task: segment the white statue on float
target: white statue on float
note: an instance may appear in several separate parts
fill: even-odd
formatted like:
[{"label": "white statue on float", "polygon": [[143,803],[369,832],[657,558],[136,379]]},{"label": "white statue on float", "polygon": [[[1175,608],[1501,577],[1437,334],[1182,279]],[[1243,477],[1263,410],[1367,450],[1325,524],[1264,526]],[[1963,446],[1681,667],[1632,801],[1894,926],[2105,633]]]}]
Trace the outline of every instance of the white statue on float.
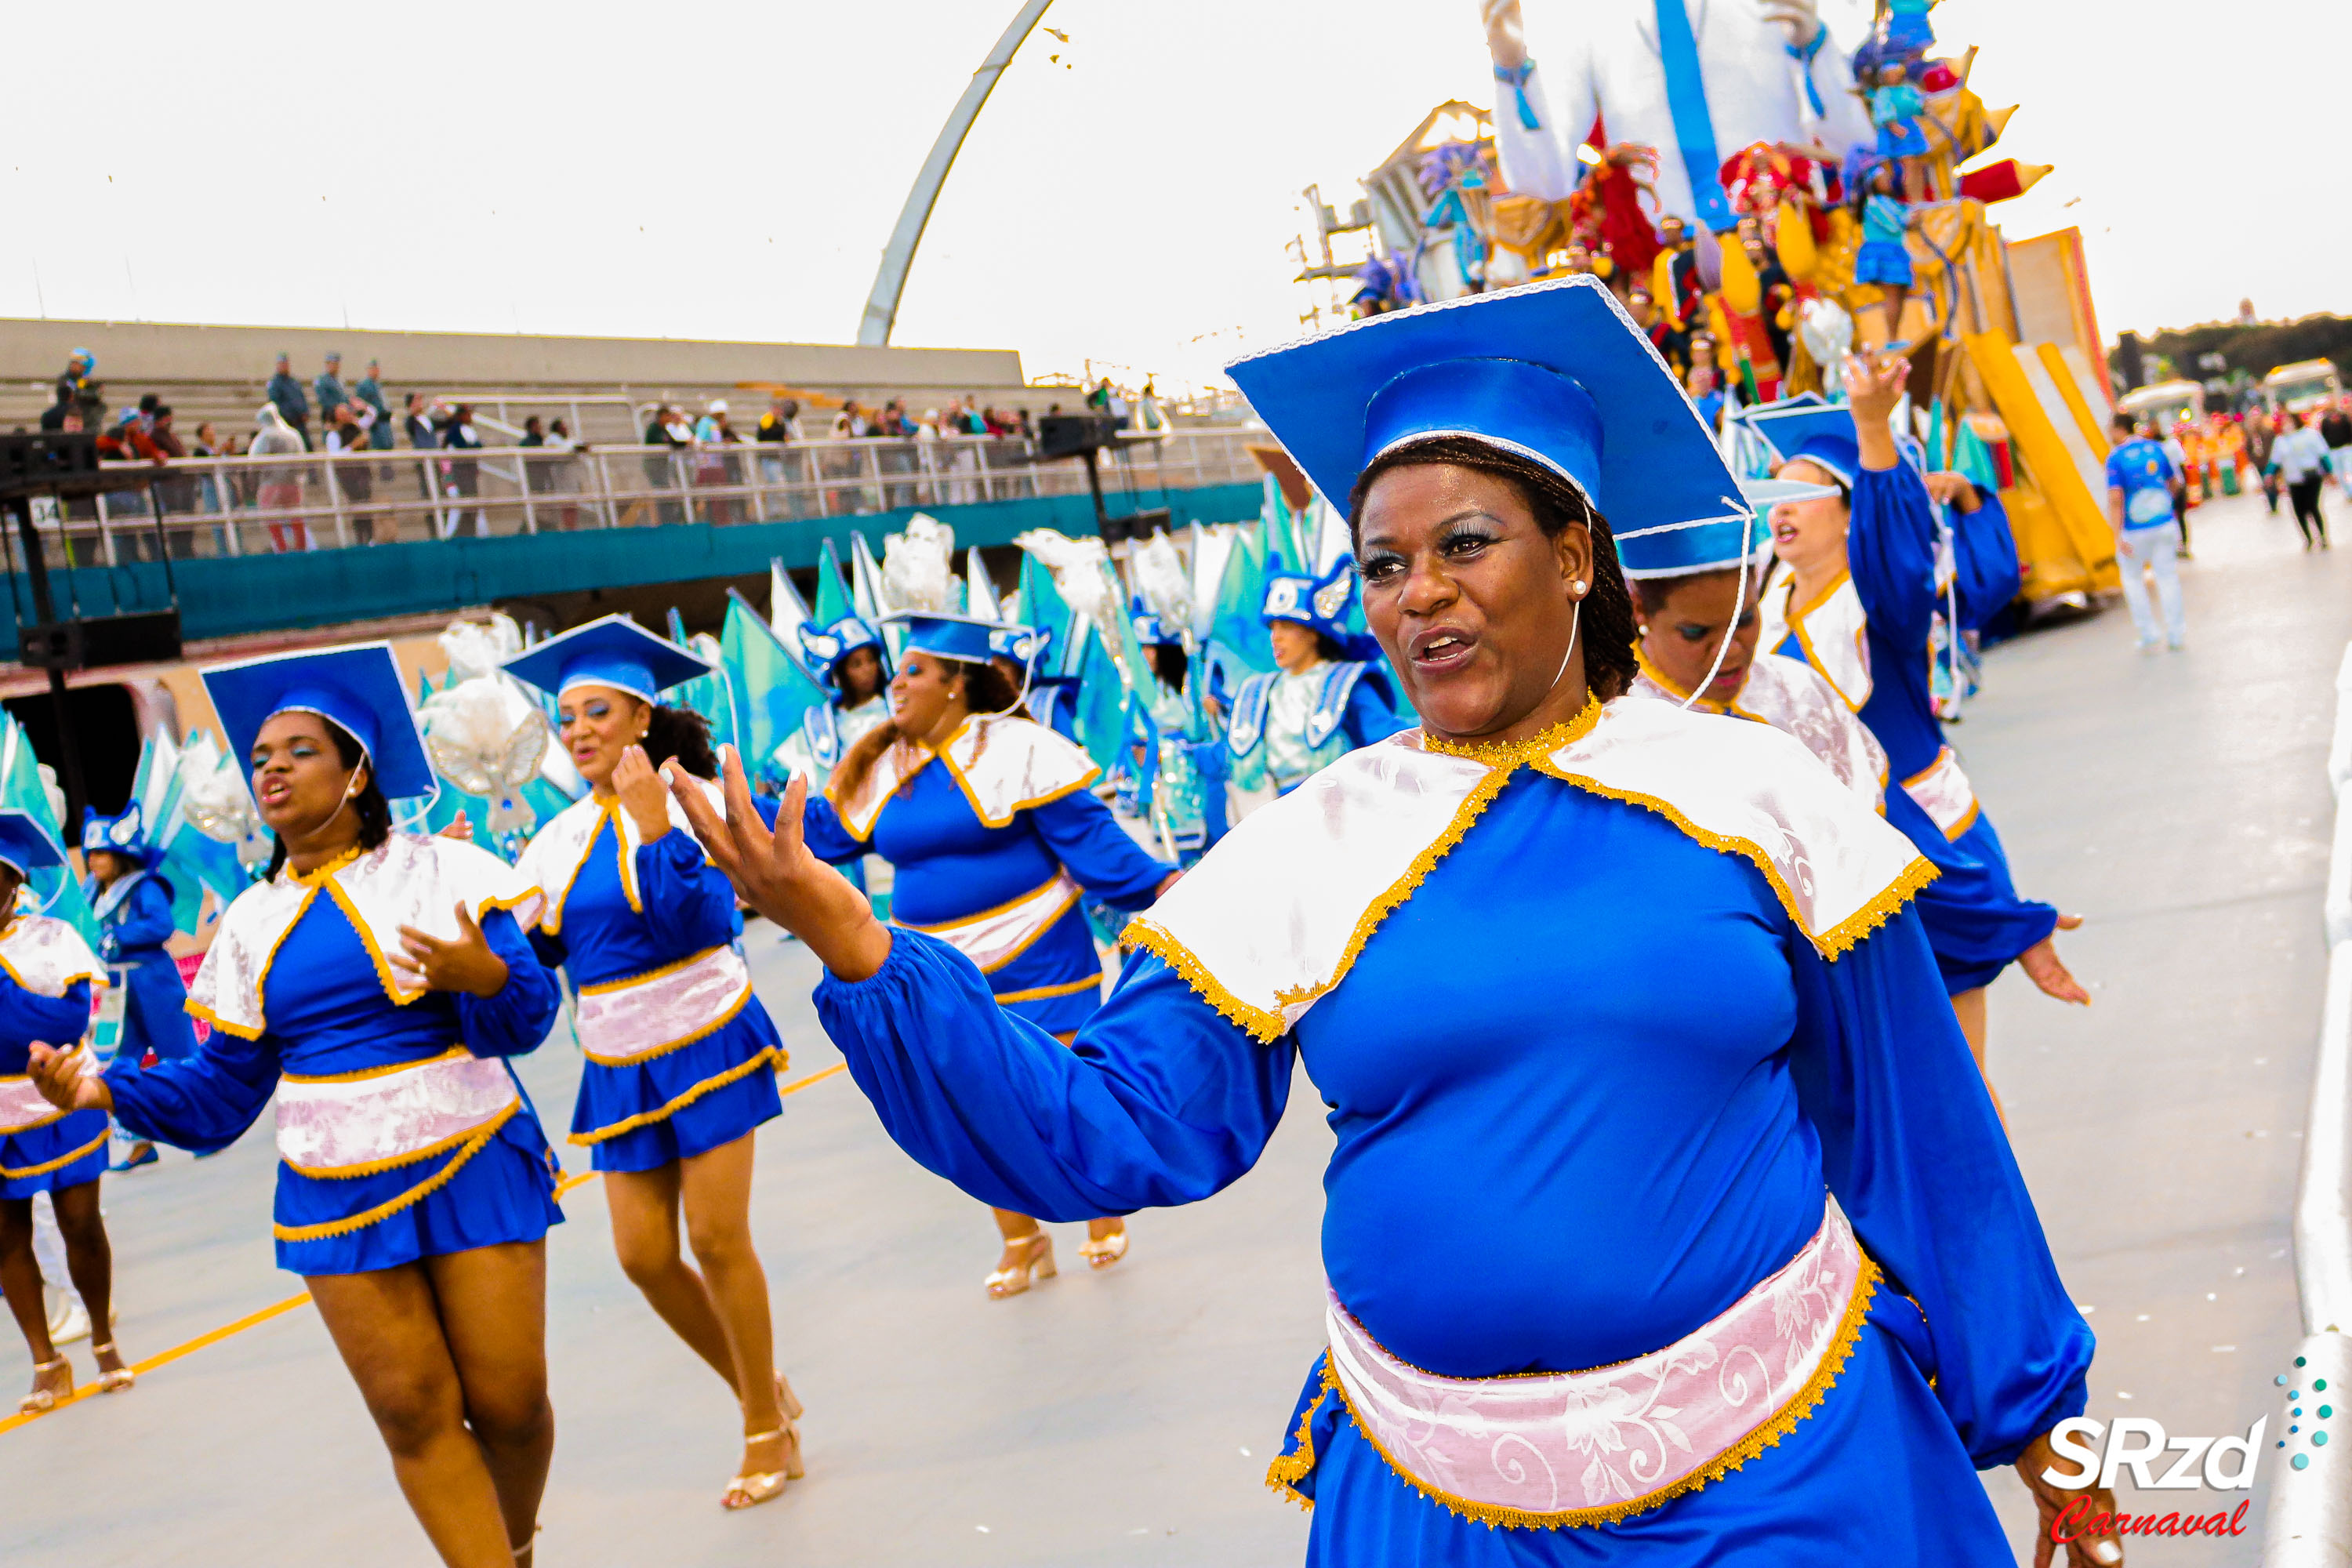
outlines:
[{"label": "white statue on float", "polygon": [[1851,61],[1821,23],[1818,0],[1528,0],[1523,20],[1521,0],[1480,0],[1496,79],[1493,119],[1504,184],[1514,193],[1560,201],[1572,193],[1580,173],[1576,150],[1601,118],[1610,142],[1643,143],[1658,150],[1655,219],[1679,216],[1702,236],[1736,226],[1717,174],[1723,162],[1753,143],[1823,144],[1841,158],[1853,147],[1875,142],[1868,112],[1853,90]]}]

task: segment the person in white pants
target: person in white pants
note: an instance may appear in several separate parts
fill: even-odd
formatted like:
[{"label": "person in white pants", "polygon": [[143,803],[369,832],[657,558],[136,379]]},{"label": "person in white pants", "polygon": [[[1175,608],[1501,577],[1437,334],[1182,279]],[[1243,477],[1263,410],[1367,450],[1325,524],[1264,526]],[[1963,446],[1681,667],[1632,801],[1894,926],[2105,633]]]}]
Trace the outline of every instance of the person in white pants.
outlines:
[{"label": "person in white pants", "polygon": [[2116,534],[2116,560],[2125,596],[2143,652],[2156,648],[2159,634],[2142,573],[2152,572],[2163,620],[2162,640],[2176,650],[2184,645],[2185,623],[2177,564],[2181,538],[2174,507],[2182,479],[2179,469],[2162,447],[2137,432],[2129,415],[2118,415],[2115,421],[2116,444],[2106,463],[2110,517]]}]

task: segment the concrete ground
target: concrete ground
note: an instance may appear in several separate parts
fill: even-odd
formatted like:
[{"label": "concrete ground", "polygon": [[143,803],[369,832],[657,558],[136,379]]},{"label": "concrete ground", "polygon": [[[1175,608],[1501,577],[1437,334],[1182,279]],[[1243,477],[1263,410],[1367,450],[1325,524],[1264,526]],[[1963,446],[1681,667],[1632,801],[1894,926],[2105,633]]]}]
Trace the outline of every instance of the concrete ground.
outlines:
[{"label": "concrete ground", "polygon": [[[576,1189],[551,1241],[550,1356],[561,1430],[540,1561],[546,1564],[1192,1564],[1249,1568],[1298,1561],[1306,1520],[1262,1488],[1263,1472],[1318,1345],[1318,1180],[1330,1141],[1307,1084],[1258,1169],[1210,1204],[1138,1217],[1129,1260],[1091,1278],[1075,1256],[1080,1227],[1057,1227],[1063,1277],[1008,1303],[981,1294],[996,1247],[986,1213],[897,1153],[845,1075],[810,1016],[808,955],[756,927],[753,968],[793,1051],[786,1117],[763,1131],[754,1215],[774,1291],[780,1358],[806,1403],[810,1475],[774,1504],[735,1517],[716,1505],[738,1454],[736,1415],[722,1388],[656,1321],[614,1264],[600,1187]],[[1992,1068],[2061,1267],[2102,1340],[2090,1414],[2155,1416],[2175,1434],[2217,1436],[2280,1412],[2272,1383],[2299,1332],[2287,1226],[2323,978],[2319,908],[2332,805],[2323,776],[2335,665],[2352,626],[2352,556],[2305,556],[2256,499],[2199,512],[2188,652],[2138,657],[2120,609],[1996,649],[1957,744],[2009,844],[2021,888],[2091,917],[2064,952],[2098,999],[2088,1012],[2061,1008],[2012,974],[1994,989]],[[359,1402],[312,1310],[299,1307],[155,1368],[127,1395],[86,1401],[0,1436],[0,1560],[18,1568],[107,1563],[366,1567],[429,1562]],[[267,1224],[275,1158],[265,1132],[203,1163],[181,1156],[107,1186],[127,1353],[141,1359],[186,1343],[299,1291],[272,1267]],[[2245,1537],[2229,1544],[2134,1542],[2133,1563],[2257,1562],[2261,1490]],[[565,1042],[524,1062],[525,1080],[551,1121],[566,1121],[578,1058]],[[2024,1552],[2032,1518],[2013,1477],[1987,1479]],[[2195,1507],[2212,1494],[2126,1493],[2126,1507]],[[0,1388],[25,1385],[21,1348],[0,1335]]]}]

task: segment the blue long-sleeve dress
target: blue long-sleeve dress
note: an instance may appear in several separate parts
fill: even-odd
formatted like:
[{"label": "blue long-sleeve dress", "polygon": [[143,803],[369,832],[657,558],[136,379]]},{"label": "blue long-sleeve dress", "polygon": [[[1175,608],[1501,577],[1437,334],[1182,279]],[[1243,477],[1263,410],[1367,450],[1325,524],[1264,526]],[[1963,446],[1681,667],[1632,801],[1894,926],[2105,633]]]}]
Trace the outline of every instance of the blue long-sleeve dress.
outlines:
[{"label": "blue long-sleeve dress", "polygon": [[[1764,1568],[1840,1560],[1898,1565],[2008,1562],[2001,1533],[1975,1477],[2081,1407],[2092,1340],[2058,1279],[2029,1198],[1898,883],[1848,923],[1834,955],[1793,918],[1786,888],[1653,805],[1555,761],[1504,763],[1413,868],[1400,907],[1376,902],[1334,982],[1291,1023],[1250,1005],[1189,952],[1139,952],[1070,1051],[992,1004],[987,982],[948,945],[902,930],[876,975],[819,984],[817,1012],[893,1137],[917,1159],[985,1201],[1051,1220],[1204,1199],[1250,1168],[1283,1112],[1297,1060],[1332,1109],[1322,1256],[1335,1297],[1395,1359],[1452,1379],[1602,1367],[1664,1347],[1720,1314],[1806,1244],[1832,1194],[1884,1276],[1822,1402],[1735,1470],[1616,1522],[1500,1530],[1423,1495],[1371,1444],[1317,1362],[1270,1479],[1314,1508],[1310,1563],[1591,1563]],[[1257,886],[1237,867],[1213,917],[1247,926],[1246,952],[1318,919],[1317,891]],[[1242,825],[1170,899],[1181,900],[1227,856],[1281,858],[1283,840],[1256,827],[1288,801]],[[1773,745],[1810,762],[1762,725],[1715,725],[1739,768]],[[1610,1432],[1590,1451],[1622,1470],[1628,1457]],[[1707,721],[1629,715],[1654,727]]]},{"label": "blue long-sleeve dress", "polygon": [[[1886,814],[1941,874],[1919,905],[1947,990],[1953,995],[1988,984],[2012,961],[2054,931],[2057,910],[2017,893],[2000,841],[1948,747],[1933,701],[1930,622],[1946,601],[1937,584],[1937,542],[1930,500],[1917,472],[1902,463],[1888,470],[1862,469],[1853,490],[1846,575],[1809,605],[1787,605],[1785,582],[1768,591],[1767,623],[1786,626],[1769,650],[1803,659],[1832,681],[1887,752],[1891,774]],[[1986,497],[1977,514],[1961,518],[1954,587],[1962,629],[1979,626],[2015,595],[2015,547],[1997,498]]]},{"label": "blue long-sleeve dress", "polygon": [[193,1054],[196,1041],[185,1009],[186,991],[176,963],[165,947],[175,929],[171,884],[152,872],[130,872],[128,889],[100,888],[95,878],[85,878],[84,889],[101,924],[102,955],[128,994],[117,1058],[136,1065],[151,1051],[161,1061]]},{"label": "blue long-sleeve dress", "polygon": [[[120,1124],[138,1136],[205,1153],[227,1147],[249,1128],[285,1079],[356,1082],[427,1063],[459,1049],[478,1059],[528,1054],[543,1041],[559,1006],[557,988],[509,909],[485,903],[477,917],[487,942],[508,966],[508,983],[492,997],[430,991],[404,1004],[394,1001],[381,948],[353,920],[351,895],[317,896],[330,879],[355,873],[349,864],[305,878],[281,871],[284,881],[313,889],[268,958],[253,996],[265,1015],[257,1030],[224,1005],[210,1014],[214,1027],[194,1055],[140,1071],[119,1063],[105,1073]],[[278,1267],[305,1277],[371,1271],[498,1243],[538,1241],[562,1216],[552,1197],[557,1168],[552,1151],[520,1085],[509,1110],[457,1141],[435,1144],[355,1174],[310,1175],[281,1159],[273,1206]],[[423,846],[415,853],[489,857],[471,846],[394,836],[393,845]],[[208,969],[219,955],[225,938],[216,936]],[[265,882],[238,901],[272,889]]]},{"label": "blue long-sleeve dress", "polygon": [[[896,783],[877,808],[845,812],[831,799],[811,798],[803,816],[805,839],[816,858],[835,863],[872,851],[895,868],[891,916],[900,925],[939,933],[980,955],[995,1001],[1053,1035],[1076,1029],[1098,1006],[1103,967],[1077,897],[1082,892],[1123,911],[1145,908],[1174,868],[1147,854],[1087,788],[1097,772],[1076,746],[1029,721],[1001,718],[985,721],[986,743],[974,752],[970,728],[940,753],[925,752],[911,773],[867,782],[868,795]],[[1019,770],[996,771],[1008,752],[1024,752]]]},{"label": "blue long-sleeve dress", "polygon": [[[647,1171],[729,1144],[782,1111],[774,1075],[787,1061],[783,1042],[743,971],[740,945],[741,925],[731,884],[707,859],[697,839],[682,826],[632,847],[617,805],[590,798],[554,818],[543,832],[559,834],[572,813],[595,818],[568,885],[549,886],[572,867],[559,868],[539,884],[549,899],[531,942],[548,966],[563,966],[584,1000],[699,964],[712,974],[665,1013],[665,1027],[651,1033],[622,1027],[620,1039],[593,1041],[583,1026],[584,1064],[569,1141],[589,1147],[598,1171]],[[541,858],[528,850],[520,864],[535,872]]]},{"label": "blue long-sleeve dress", "polygon": [[[0,936],[0,1195],[1,1200],[28,1199],[38,1192],[68,1189],[98,1179],[107,1168],[109,1123],[104,1110],[58,1112],[38,1099],[28,1079],[29,1047],[35,1042],[71,1050],[89,1031],[91,1018],[91,984],[100,966],[73,929],[47,917],[18,915]],[[26,943],[39,952],[11,952]]]}]

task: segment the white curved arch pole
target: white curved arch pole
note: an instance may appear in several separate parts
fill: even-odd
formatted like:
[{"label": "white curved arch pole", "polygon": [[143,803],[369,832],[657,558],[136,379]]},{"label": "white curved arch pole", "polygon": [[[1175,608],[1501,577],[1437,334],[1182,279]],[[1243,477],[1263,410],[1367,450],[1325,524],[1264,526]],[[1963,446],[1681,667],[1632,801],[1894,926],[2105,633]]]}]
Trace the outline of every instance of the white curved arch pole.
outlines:
[{"label": "white curved arch pole", "polygon": [[866,346],[887,346],[913,257],[943,184],[964,140],[996,82],[1052,0],[1027,0],[975,73],[935,142],[910,190],[885,252],[861,320],[857,342]]}]

